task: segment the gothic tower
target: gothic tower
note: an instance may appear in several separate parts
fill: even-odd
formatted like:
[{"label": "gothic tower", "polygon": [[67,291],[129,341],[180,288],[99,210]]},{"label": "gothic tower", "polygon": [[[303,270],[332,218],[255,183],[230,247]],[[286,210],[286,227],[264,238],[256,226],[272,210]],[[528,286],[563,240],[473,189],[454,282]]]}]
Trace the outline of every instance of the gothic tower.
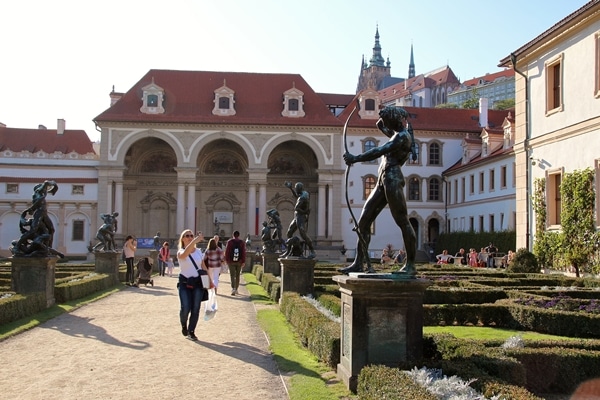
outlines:
[{"label": "gothic tower", "polygon": [[378,90],[382,88],[379,87],[385,77],[391,77],[391,70],[389,58],[385,61],[381,54],[381,46],[379,40],[378,26],[376,27],[375,42],[373,49],[373,54],[367,67],[367,65],[364,59],[364,54],[361,64],[361,68],[357,88],[357,93],[367,88]]},{"label": "gothic tower", "polygon": [[415,76],[415,67],[413,53],[413,46],[411,42],[411,44],[410,61],[408,73],[408,79],[416,77]]}]

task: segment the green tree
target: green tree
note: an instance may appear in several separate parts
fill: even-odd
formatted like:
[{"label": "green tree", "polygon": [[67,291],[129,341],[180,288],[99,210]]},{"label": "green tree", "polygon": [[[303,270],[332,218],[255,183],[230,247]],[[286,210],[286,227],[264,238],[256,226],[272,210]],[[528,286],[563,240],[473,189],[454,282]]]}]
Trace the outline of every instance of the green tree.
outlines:
[{"label": "green tree", "polygon": [[435,108],[453,109],[458,109],[459,107],[457,104],[453,103],[443,103],[435,106]]},{"label": "green tree", "polygon": [[594,172],[588,168],[587,169],[565,174],[561,184],[561,223],[564,236],[565,256],[575,270],[576,276],[580,277],[580,268],[589,265],[596,249],[596,236],[594,207],[595,199]]},{"label": "green tree", "polygon": [[479,94],[478,90],[475,88],[471,90],[470,97],[461,104],[461,108],[466,109],[477,109],[479,106]]},{"label": "green tree", "polygon": [[514,98],[512,99],[508,99],[496,101],[492,107],[496,110],[504,110],[514,108],[515,104],[515,100]]}]

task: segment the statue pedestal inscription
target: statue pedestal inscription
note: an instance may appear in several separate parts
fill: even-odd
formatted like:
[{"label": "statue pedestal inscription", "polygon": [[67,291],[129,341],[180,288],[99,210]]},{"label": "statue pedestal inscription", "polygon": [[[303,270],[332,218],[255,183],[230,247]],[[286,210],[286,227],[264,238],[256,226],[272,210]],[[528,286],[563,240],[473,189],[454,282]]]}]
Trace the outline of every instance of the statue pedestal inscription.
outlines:
[{"label": "statue pedestal inscription", "polygon": [[56,257],[13,257],[11,260],[12,264],[11,275],[11,289],[17,293],[24,294],[40,292],[44,292],[46,299],[46,307],[50,307],[55,304],[54,290],[55,278],[55,266],[57,259]]},{"label": "statue pedestal inscription", "polygon": [[281,276],[281,266],[278,259],[281,254],[275,253],[263,253],[262,255],[263,265],[263,269],[265,273],[270,273],[276,276]]},{"label": "statue pedestal inscription", "polygon": [[317,261],[313,259],[287,258],[280,258],[279,261],[281,265],[281,293],[288,291],[298,293],[302,295],[312,294],[314,291],[314,267]]},{"label": "statue pedestal inscription", "polygon": [[94,252],[95,258],[95,272],[101,274],[106,274],[113,277],[113,284],[119,283],[119,267],[121,256],[123,255],[119,252],[108,251],[110,252]]},{"label": "statue pedestal inscription", "polygon": [[364,366],[373,364],[394,367],[400,362],[416,360],[422,358],[423,295],[430,282],[422,279],[399,279],[390,274],[373,274],[351,273],[350,276],[334,276],[333,280],[339,284],[342,302],[341,340],[340,349],[340,362],[337,367],[337,373],[349,390],[356,392],[358,375]]}]

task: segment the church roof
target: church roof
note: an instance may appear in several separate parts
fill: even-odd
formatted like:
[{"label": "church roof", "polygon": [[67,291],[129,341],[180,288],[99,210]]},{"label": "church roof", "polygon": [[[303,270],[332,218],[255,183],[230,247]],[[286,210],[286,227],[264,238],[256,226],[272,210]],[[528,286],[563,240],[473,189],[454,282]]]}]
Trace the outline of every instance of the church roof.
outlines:
[{"label": "church roof", "polygon": [[9,150],[13,152],[20,152],[25,151],[35,153],[42,151],[47,154],[51,154],[57,152],[67,154],[74,152],[81,155],[95,153],[92,142],[84,130],[64,130],[63,134],[58,134],[56,129],[32,129],[12,128],[0,126],[0,151]]},{"label": "church roof", "polygon": [[[129,122],[210,124],[244,124],[311,126],[339,126],[340,122],[330,111],[320,95],[316,93],[300,74],[191,71],[167,70],[151,69],[114,104],[95,118],[95,122]],[[165,112],[160,114],[147,114],[140,111],[142,104],[143,88],[152,83],[164,90],[164,104]],[[303,92],[303,108],[306,114],[303,118],[282,117],[283,103],[283,93],[294,87]],[[225,86],[234,92],[234,101],[235,115],[225,116],[213,114],[215,95],[214,90]]]}]

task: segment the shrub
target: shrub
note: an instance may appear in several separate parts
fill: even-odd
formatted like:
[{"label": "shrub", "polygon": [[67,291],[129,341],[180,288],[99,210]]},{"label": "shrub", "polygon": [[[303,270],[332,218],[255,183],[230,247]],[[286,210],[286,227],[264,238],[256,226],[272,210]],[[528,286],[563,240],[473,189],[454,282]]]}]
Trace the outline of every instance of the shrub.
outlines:
[{"label": "shrub", "polygon": [[508,265],[507,270],[514,273],[541,273],[541,268],[535,255],[524,248],[520,248],[516,253],[511,263]]}]

